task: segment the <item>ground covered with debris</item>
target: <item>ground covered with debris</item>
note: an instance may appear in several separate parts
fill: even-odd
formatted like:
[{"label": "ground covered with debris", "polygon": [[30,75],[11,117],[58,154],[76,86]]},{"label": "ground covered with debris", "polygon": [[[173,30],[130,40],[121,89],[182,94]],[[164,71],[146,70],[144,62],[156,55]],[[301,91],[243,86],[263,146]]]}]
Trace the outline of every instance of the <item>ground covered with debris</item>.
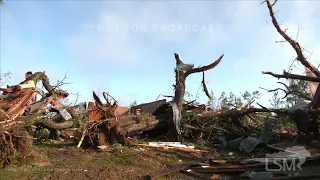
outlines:
[{"label": "ground covered with debris", "polygon": [[[268,108],[256,102],[259,98],[259,91],[246,92],[238,96],[231,93],[228,97],[224,92],[217,101],[208,90],[205,80],[205,72],[216,68],[223,59],[224,53],[210,64],[194,68],[194,64],[185,64],[178,53],[173,53],[176,63],[175,74],[174,95],[162,95],[163,99],[141,104],[124,107],[110,93],[104,92],[100,95],[92,91],[93,101],[69,104],[63,102],[70,94],[62,89],[63,81],[52,86],[45,72],[27,72],[24,80],[19,84],[0,89],[3,93],[0,96],[0,179],[7,179],[199,179],[319,179],[320,153],[319,118],[320,112],[320,71],[311,64],[303,54],[298,42],[292,39],[281,29],[273,11],[273,4],[265,0],[276,31],[288,42],[297,53],[297,59],[305,68],[305,75],[298,75],[285,71],[281,75],[270,72],[262,72],[278,78],[290,79],[289,84],[278,82],[285,87],[267,91],[274,93],[272,107]],[[186,78],[195,73],[202,73],[202,88],[210,102],[206,104],[201,104],[196,100],[186,101]],[[277,91],[283,91],[285,102],[277,96]],[[36,85],[40,82],[44,85],[42,89]],[[281,103],[286,104],[280,107]]]},{"label": "ground covered with debris", "polygon": [[[153,149],[145,149],[134,147],[118,147],[112,152],[104,152],[92,150],[84,150],[75,148],[75,145],[61,145],[47,145],[37,146],[35,151],[36,155],[35,157],[22,164],[9,166],[0,172],[1,179],[140,179],[142,175],[146,175],[150,172],[156,171],[188,160],[188,157],[176,155],[175,153],[169,154]],[[182,174],[175,173],[161,179],[170,179],[175,178],[182,179],[191,179]]]},{"label": "ground covered with debris", "polygon": [[[83,149],[75,148],[76,144],[72,142],[67,142],[54,141],[43,144],[34,145],[31,155],[25,161],[18,164],[8,166],[4,169],[0,171],[1,179],[150,179],[149,176],[158,179],[238,179],[271,178],[270,174],[266,173],[264,164],[255,163],[253,157],[262,157],[264,152],[259,151],[249,154],[240,152],[236,150],[210,148],[209,152],[204,154],[184,152],[177,150],[169,150],[165,148],[142,147],[133,145],[128,147],[117,144],[113,145],[108,151],[104,150]],[[296,178],[306,179],[309,179],[318,174],[318,166],[311,162],[302,166],[303,170],[298,172],[302,175]],[[288,147],[293,147],[294,143],[290,144],[286,143],[279,143],[276,148],[282,149]],[[282,176],[287,173],[298,173],[292,171],[287,172],[273,173]],[[314,154],[320,153],[319,149],[308,149]],[[148,142],[138,141],[132,144],[145,144]],[[209,149],[207,146],[200,149]],[[306,174],[306,178],[301,176]]]}]

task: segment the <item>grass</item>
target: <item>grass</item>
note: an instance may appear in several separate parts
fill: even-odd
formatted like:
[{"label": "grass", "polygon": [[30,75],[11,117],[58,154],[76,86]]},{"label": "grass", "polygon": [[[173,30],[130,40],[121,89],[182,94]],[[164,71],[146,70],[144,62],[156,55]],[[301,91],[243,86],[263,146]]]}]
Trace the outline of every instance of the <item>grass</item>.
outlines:
[{"label": "grass", "polygon": [[[182,159],[177,156],[165,154],[157,150],[150,148],[146,148],[145,151],[138,151],[136,147],[119,147],[117,151],[112,153],[78,149],[73,146],[57,146],[42,145],[38,146],[35,146],[35,156],[28,161],[22,164],[9,166],[0,171],[0,179],[18,179],[16,180],[35,179],[141,179],[141,177],[148,174],[182,162],[189,161],[188,159]],[[190,179],[190,177],[185,177],[186,175],[179,173],[175,173],[168,176],[164,176],[156,179]]]}]

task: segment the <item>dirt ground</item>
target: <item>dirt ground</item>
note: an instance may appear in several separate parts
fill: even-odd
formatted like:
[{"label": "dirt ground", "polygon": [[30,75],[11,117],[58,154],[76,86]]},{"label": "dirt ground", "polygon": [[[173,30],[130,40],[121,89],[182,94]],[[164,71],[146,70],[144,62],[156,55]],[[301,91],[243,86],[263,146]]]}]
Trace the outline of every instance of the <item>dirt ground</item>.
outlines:
[{"label": "dirt ground", "polygon": [[[185,162],[190,160],[177,155],[175,152],[171,154],[148,148],[142,151],[137,147],[118,147],[116,152],[102,152],[95,150],[88,150],[78,149],[73,145],[58,145],[47,145],[35,146],[36,150],[34,152],[36,155],[23,164],[13,166],[9,166],[0,171],[0,179],[6,180],[13,179],[20,180],[33,179],[62,179],[66,180],[70,179],[74,180],[89,179],[141,179],[141,177],[150,173],[164,169],[169,166]],[[168,176],[164,176],[156,179],[179,179],[183,180],[194,179],[192,176],[180,173],[176,173]]]},{"label": "dirt ground", "polygon": [[[186,162],[191,161],[194,154],[186,153],[175,151],[165,151],[152,148],[143,148],[136,146],[127,146],[115,145],[113,152],[104,152],[100,150],[86,149],[77,149],[75,144],[71,142],[57,143],[45,143],[33,146],[33,153],[28,157],[26,161],[17,165],[7,166],[0,170],[0,180],[47,180],[51,179],[54,180],[58,179],[69,180],[83,180],[90,179],[102,180],[106,179],[115,180],[131,180],[140,179],[144,176],[157,171],[165,169],[171,166]],[[215,159],[233,160],[246,159],[250,158],[254,154],[245,154],[238,152],[233,152],[232,157],[229,150],[216,150],[212,147],[209,155]],[[158,180],[172,179],[181,180],[187,180],[198,179],[186,174],[179,172],[156,178]],[[304,171],[300,174],[317,174],[320,167],[316,166],[304,167]],[[208,173],[204,173],[209,178],[214,174]]]}]

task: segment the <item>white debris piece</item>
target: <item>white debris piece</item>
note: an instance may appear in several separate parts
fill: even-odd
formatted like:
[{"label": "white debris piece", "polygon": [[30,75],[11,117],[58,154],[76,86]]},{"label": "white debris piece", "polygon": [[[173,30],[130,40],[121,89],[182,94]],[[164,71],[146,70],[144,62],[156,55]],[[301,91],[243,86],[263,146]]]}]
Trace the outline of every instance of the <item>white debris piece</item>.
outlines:
[{"label": "white debris piece", "polygon": [[171,147],[186,148],[190,148],[194,149],[196,147],[194,146],[189,146],[182,144],[180,143],[182,142],[149,142],[148,144],[151,146],[155,146],[159,147],[163,146],[161,147],[166,146]]}]

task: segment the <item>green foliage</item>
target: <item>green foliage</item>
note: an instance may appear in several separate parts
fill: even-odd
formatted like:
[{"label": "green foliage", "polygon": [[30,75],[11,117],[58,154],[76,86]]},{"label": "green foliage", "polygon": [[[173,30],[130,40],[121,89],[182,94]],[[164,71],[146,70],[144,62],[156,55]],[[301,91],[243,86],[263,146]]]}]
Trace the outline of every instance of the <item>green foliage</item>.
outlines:
[{"label": "green foliage", "polygon": [[260,117],[254,118],[254,120],[251,119],[247,116],[245,116],[244,119],[244,123],[249,126],[254,127],[259,129],[263,128],[264,124],[265,118],[258,118]]},{"label": "green foliage", "polygon": [[216,96],[215,98],[214,93],[211,89],[210,94],[210,96],[213,98],[207,102],[207,107],[209,110],[213,110],[216,109],[215,103],[216,101]]},{"label": "green foliage", "polygon": [[192,112],[182,111],[181,114],[181,124],[191,124],[191,122],[195,120],[194,117],[195,113],[191,111]]},{"label": "green foliage", "polygon": [[141,112],[140,115],[137,116],[138,123],[139,122],[149,122],[149,119],[153,116],[150,114],[145,112]]},{"label": "green foliage", "polygon": [[49,129],[45,128],[40,128],[40,129],[36,131],[36,135],[37,139],[42,140],[47,140],[49,138],[50,134],[51,133]]},{"label": "green foliage", "polygon": [[[137,106],[138,105],[136,100],[130,104],[130,108],[131,107]],[[131,112],[131,108],[129,110],[130,115],[131,114],[136,112]]]},{"label": "green foliage", "polygon": [[[185,101],[191,101],[192,100],[197,98],[194,98],[192,94],[186,91],[185,90],[184,99]],[[187,99],[188,97],[188,100]]]},{"label": "green foliage", "polygon": [[130,104],[130,107],[137,106],[137,101],[135,100],[134,102]]},{"label": "green foliage", "polygon": [[71,114],[73,118],[74,122],[74,123],[73,127],[75,128],[84,129],[86,125],[86,123],[89,119],[88,118],[88,114],[89,114],[88,110],[84,110],[84,113],[82,113],[78,115]]},{"label": "green foliage", "polygon": [[288,127],[294,127],[295,126],[293,121],[286,117],[282,117],[284,118],[280,118],[280,120],[281,124],[280,122],[281,127],[285,127],[283,128]]},{"label": "green foliage", "polygon": [[255,100],[259,99],[260,95],[260,92],[258,91],[254,91],[251,93],[247,91],[245,93],[241,94],[242,98],[242,102],[243,100],[246,106],[247,105],[251,103]]},{"label": "green foliage", "polygon": [[279,91],[275,91],[274,90],[273,95],[269,101],[272,107],[273,108],[277,109],[279,108],[283,108],[283,107],[285,103],[285,101],[281,98],[279,96]]},{"label": "green foliage", "polygon": [[[288,108],[296,104],[305,100],[305,99],[298,95],[294,93],[289,94],[285,99],[281,98],[279,92],[280,91],[277,91],[273,92],[273,95],[269,101],[270,102],[272,107],[275,108]],[[288,81],[287,79],[289,89],[294,92],[300,92],[305,95],[307,96],[311,96],[310,91],[310,89],[308,84],[306,81],[302,80],[289,79]]]},{"label": "green foliage", "polygon": [[230,110],[230,109],[242,107],[248,105],[254,101],[255,100],[259,99],[260,93],[259,91],[254,91],[251,93],[247,91],[243,92],[245,93],[240,93],[240,95],[236,95],[232,92],[231,91],[227,96],[225,92],[222,92],[222,93],[218,99],[218,101],[216,107],[217,109],[226,110]]},{"label": "green foliage", "polygon": [[[244,93],[240,93],[240,95],[237,95],[232,92],[228,94],[225,93],[227,92],[222,92],[219,98],[216,98],[213,91],[211,91],[210,94],[213,98],[213,100],[207,102],[207,105],[208,109],[213,110],[219,110],[221,111],[228,110],[245,106],[250,104],[255,100],[259,99],[260,94],[259,91],[254,91],[250,93],[251,92],[245,91]],[[181,114],[181,123],[184,124],[192,124],[192,123],[197,120],[194,118],[195,112],[190,112],[182,111]],[[231,121],[230,117],[226,117],[227,118],[222,121],[223,122],[230,125]],[[212,120],[212,122],[207,122],[205,123],[210,123],[210,125],[221,121]],[[209,126],[209,124],[206,125]]]},{"label": "green foliage", "polygon": [[[308,96],[310,96],[310,89],[307,82],[303,80],[299,80],[289,79],[288,81],[290,90],[297,91],[299,91]],[[296,104],[297,103],[301,102],[306,99],[301,97],[294,94],[291,94],[287,96],[285,104],[288,107],[290,107]]]}]

